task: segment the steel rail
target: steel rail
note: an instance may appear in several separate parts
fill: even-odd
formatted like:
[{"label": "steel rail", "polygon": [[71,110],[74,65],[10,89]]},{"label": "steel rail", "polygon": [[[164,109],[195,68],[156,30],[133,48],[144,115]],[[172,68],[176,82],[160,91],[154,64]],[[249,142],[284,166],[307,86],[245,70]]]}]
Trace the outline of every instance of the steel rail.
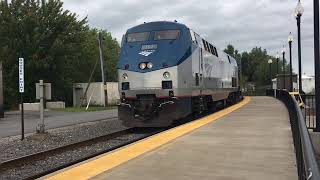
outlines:
[{"label": "steel rail", "polygon": [[4,161],[0,163],[0,169],[3,168],[9,167],[9,166],[17,164],[22,162],[23,163],[32,159],[33,160],[37,159],[43,156],[46,157],[50,154],[55,154],[70,150],[76,148],[86,146],[99,142],[103,140],[109,140],[113,138],[121,136],[127,133],[128,133],[129,129],[124,129],[126,130],[123,130],[115,132],[97,137],[91,138],[86,140],[68,144],[63,146],[57,147],[51,149],[38,152],[19,157]]},{"label": "steel rail", "polygon": [[[97,143],[111,140],[123,136],[133,134],[141,134],[141,130],[142,128],[131,128],[123,130],[105,135],[66,145],[64,146],[58,147],[32,154],[31,154],[17,158],[11,159],[0,163],[0,172],[4,169],[6,170],[15,167],[20,167],[26,164],[30,164],[35,161],[40,161],[49,158],[53,157],[53,156],[65,153],[68,151],[83,147],[92,145]],[[57,171],[71,166],[73,165],[87,160],[109,152],[125,146],[141,140],[169,129],[176,127],[194,120],[195,118],[191,115],[187,117],[180,120],[176,121],[176,123],[169,127],[163,128],[151,128],[149,132],[142,132],[146,134],[140,137],[130,140],[125,141],[122,143],[91,154],[84,157],[81,157],[53,168],[39,172],[25,178],[26,179],[36,179]],[[203,114],[196,118],[196,119],[207,115],[213,112],[209,111]],[[219,110],[215,111],[215,112],[220,111],[220,107]]]}]

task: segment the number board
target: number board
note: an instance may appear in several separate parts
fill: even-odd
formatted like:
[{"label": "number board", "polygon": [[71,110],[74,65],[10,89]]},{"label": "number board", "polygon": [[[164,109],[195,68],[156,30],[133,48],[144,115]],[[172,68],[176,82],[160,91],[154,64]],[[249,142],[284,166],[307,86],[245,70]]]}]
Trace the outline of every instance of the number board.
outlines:
[{"label": "number board", "polygon": [[24,93],[24,60],[23,58],[19,58],[19,91],[20,93]]}]

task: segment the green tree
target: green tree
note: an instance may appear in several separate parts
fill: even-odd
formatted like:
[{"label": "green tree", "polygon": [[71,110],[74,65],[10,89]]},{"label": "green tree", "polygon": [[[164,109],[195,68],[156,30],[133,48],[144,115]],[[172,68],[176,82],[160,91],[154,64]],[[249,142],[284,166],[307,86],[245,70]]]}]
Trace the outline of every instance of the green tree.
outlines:
[{"label": "green tree", "polygon": [[241,59],[241,55],[238,50],[235,49],[233,45],[229,44],[225,50],[223,51],[228,54],[234,58],[238,61],[242,60]]},{"label": "green tree", "polygon": [[[32,0],[13,0],[9,3],[6,1],[0,1],[0,59],[4,64],[4,76],[5,86],[4,90],[5,98],[5,104],[8,106],[17,105],[18,101],[18,74],[17,59],[22,56],[25,60],[25,97],[26,101],[35,102],[35,83],[42,79],[47,82],[52,82],[54,100],[61,100],[66,101],[69,105],[72,101],[72,89],[73,83],[88,81],[88,76],[99,57],[98,45],[97,40],[98,34],[98,30],[89,28],[87,24],[87,18],[78,20],[77,15],[68,11],[63,9],[63,3],[59,0],[50,0],[46,1]],[[109,32],[103,31],[104,40],[104,48],[107,71],[110,76],[107,80],[112,81],[116,80],[115,65],[119,55],[119,45]],[[96,69],[94,81],[100,81],[99,76],[100,72]]]},{"label": "green tree", "polygon": [[[256,47],[254,48],[249,52],[244,51],[240,54],[238,50],[235,49],[232,45],[228,45],[224,51],[230,55],[237,59],[237,60],[239,67],[241,62],[242,72],[242,80],[241,85],[246,84],[246,82],[252,82],[259,86],[263,86],[270,85],[270,76],[268,60],[271,58],[273,62],[271,67],[272,71],[272,77],[276,77],[276,58],[272,56],[268,55],[267,50],[260,47]],[[283,61],[279,59],[279,73],[281,73],[281,69]],[[289,64],[288,66],[286,62],[286,72],[289,72]]]}]

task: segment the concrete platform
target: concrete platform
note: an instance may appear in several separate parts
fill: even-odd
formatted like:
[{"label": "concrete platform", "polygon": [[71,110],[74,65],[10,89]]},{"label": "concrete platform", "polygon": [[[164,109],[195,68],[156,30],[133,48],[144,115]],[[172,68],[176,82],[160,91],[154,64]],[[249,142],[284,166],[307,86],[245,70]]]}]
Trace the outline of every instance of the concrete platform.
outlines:
[{"label": "concrete platform", "polygon": [[[215,121],[201,127],[188,134],[171,141],[155,149],[123,163],[96,176],[90,179],[136,180],[147,179],[157,180],[158,179],[193,180],[197,179],[246,180],[255,180],[259,179],[272,180],[288,180],[297,179],[294,149],[292,142],[291,131],[289,123],[289,116],[286,107],[279,101],[270,97],[253,97],[250,103],[243,107]],[[93,163],[87,166],[86,170],[90,172],[95,171],[97,167],[106,166],[118,160],[114,157],[103,162],[98,159],[96,164]],[[52,179],[65,179],[73,177],[81,178],[85,172],[76,166],[76,172],[72,175],[72,168],[63,176],[53,176]],[[128,156],[136,151],[127,151]],[[144,148],[148,148],[149,144],[145,144]],[[86,163],[81,163],[84,168]]]}]

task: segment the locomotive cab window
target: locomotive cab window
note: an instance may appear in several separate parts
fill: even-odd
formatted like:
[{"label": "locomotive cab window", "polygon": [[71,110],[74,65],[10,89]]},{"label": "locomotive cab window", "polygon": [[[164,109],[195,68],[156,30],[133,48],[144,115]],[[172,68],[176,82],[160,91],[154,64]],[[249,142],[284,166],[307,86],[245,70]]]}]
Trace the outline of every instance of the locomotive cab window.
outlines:
[{"label": "locomotive cab window", "polygon": [[150,33],[151,32],[140,32],[138,33],[131,33],[127,35],[127,42],[136,42],[147,41],[149,39]]},{"label": "locomotive cab window", "polygon": [[178,38],[180,34],[180,30],[166,30],[162,31],[156,31],[154,36],[154,40],[174,40]]}]

